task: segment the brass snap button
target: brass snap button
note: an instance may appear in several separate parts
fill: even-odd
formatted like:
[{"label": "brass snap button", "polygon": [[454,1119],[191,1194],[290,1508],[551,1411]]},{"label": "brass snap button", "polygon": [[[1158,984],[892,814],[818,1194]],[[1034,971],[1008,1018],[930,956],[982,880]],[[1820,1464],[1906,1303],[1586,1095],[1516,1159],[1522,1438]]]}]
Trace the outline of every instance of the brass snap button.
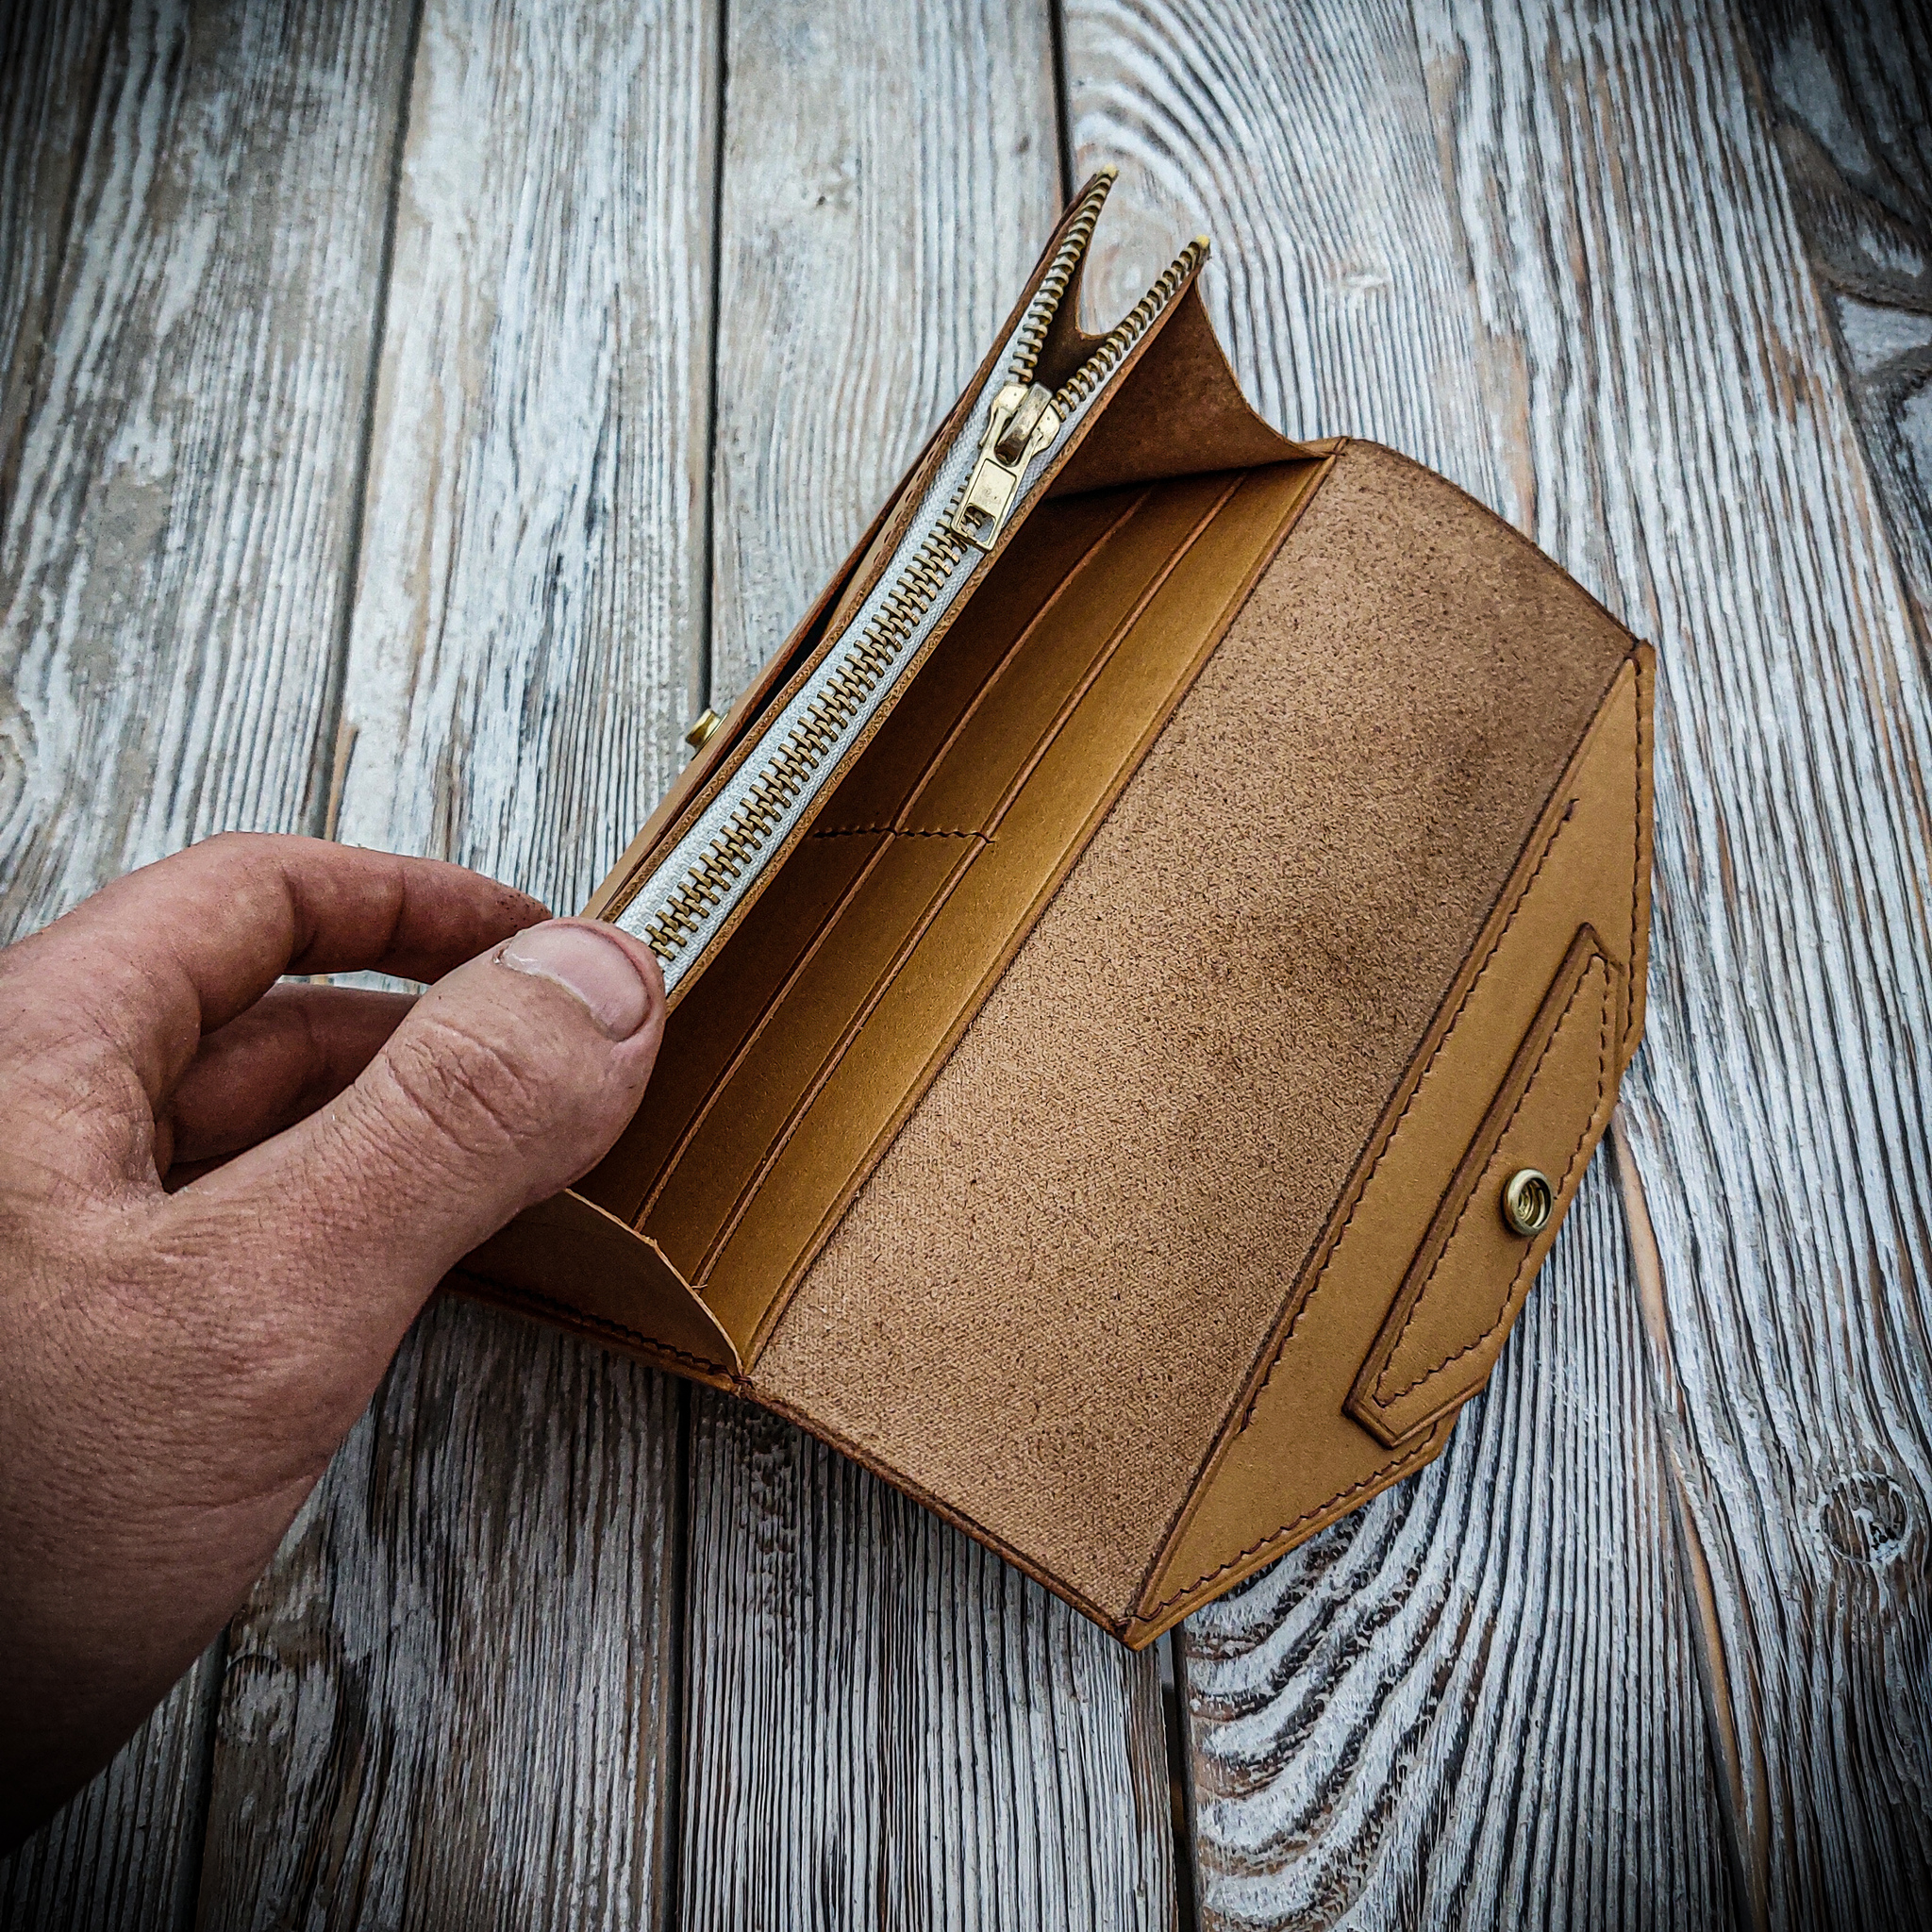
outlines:
[{"label": "brass snap button", "polygon": [[684,735],[684,741],[694,751],[702,749],[723,722],[719,714],[713,709],[708,708]]},{"label": "brass snap button", "polygon": [[1532,1237],[1541,1232],[1550,1221],[1554,1205],[1554,1191],[1548,1177],[1531,1167],[1514,1173],[1506,1183],[1502,1199],[1503,1217],[1509,1227],[1520,1236]]}]

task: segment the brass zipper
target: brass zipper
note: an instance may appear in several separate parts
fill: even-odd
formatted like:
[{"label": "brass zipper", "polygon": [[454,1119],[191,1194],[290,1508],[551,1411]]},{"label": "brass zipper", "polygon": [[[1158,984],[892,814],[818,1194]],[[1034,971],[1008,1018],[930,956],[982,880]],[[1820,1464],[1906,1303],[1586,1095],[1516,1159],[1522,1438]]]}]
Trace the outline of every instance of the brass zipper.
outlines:
[{"label": "brass zipper", "polygon": [[[799,693],[764,732],[731,791],[714,802],[616,916],[616,924],[649,943],[663,966],[667,991],[695,964],[807,803],[827,781],[913,653],[909,647],[954,599],[972,573],[957,576],[961,560],[991,552],[1022,494],[1027,471],[1050,449],[1068,422],[1091,403],[1207,255],[1206,239],[1193,241],[1057,391],[1032,380],[1049,328],[1088,245],[1113,178],[1108,173],[1090,189],[1013,336],[1006,380],[991,402],[975,451],[970,429],[948,451],[929,497],[944,504],[902,560],[870,595],[823,662],[815,685]],[[969,456],[972,467],[949,490],[948,480]]]}]

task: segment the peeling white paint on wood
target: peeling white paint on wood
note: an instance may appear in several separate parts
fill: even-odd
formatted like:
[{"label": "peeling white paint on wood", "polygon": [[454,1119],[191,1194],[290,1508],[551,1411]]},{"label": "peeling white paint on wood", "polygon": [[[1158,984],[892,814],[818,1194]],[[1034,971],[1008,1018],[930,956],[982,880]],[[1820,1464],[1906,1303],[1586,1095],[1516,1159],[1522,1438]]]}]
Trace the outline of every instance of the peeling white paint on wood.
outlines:
[{"label": "peeling white paint on wood", "polygon": [[[331,717],[379,276],[383,211],[408,54],[408,12],[372,5],[188,7],[166,0],[151,7],[21,6],[3,22],[5,100],[0,102],[0,939],[30,931],[122,872],[221,828],[306,830]],[[192,1923],[217,1651],[197,1664],[109,1767],[0,1870],[0,1925],[136,1932]]]},{"label": "peeling white paint on wood", "polygon": [[679,738],[694,704],[703,620],[718,19],[708,0],[669,0],[661,7],[534,7],[429,0],[424,13],[397,194],[395,240],[343,708],[356,739],[343,787],[340,837],[476,865],[574,912],[641,823],[680,764]]},{"label": "peeling white paint on wood", "polygon": [[220,828],[305,829],[326,773],[389,172],[408,22],[387,8],[232,6],[191,23],[185,4],[136,8],[109,38],[69,201],[73,223],[19,434],[17,467],[0,532],[0,860],[12,932],[40,924],[117,874]]},{"label": "peeling white paint on wood", "polygon": [[1932,1490],[1926,1056],[1932,1032],[1926,774],[1932,764],[1932,691],[1817,284],[1731,15],[1722,8],[1542,6],[1422,12],[1421,42],[1441,85],[1444,146],[1491,341],[1490,379],[1525,423],[1537,491],[1529,532],[1660,646],[1656,947],[1646,1045],[1625,1091],[1627,1133],[1657,1234],[1686,1513],[1710,1569],[1718,1640],[1742,1763],[1740,1857],[1768,1924],[1916,1924],[1932,1890],[1926,1511]]},{"label": "peeling white paint on wood", "polygon": [[[1932,1880],[1926,1279],[1927,763],[1924,500],[1925,79],[1890,57],[1922,29],[1881,0],[1851,9],[1423,0],[1232,9],[1184,0],[1068,0],[1062,33],[1075,166],[1124,164],[1096,257],[1092,314],[1122,308],[1188,233],[1215,235],[1208,293],[1250,394],[1291,434],[1369,433],[1446,472],[1518,523],[1662,650],[1657,936],[1650,1041],[1628,1090],[1626,1143],[1655,1235],[1634,1263],[1601,1160],[1495,1377],[1440,1463],[1190,1623],[1182,1646],[1203,1918],[1213,1925],[1911,1922]],[[15,10],[3,45],[39,77],[0,105],[0,872],[8,931],[28,928],[125,867],[225,824],[320,828],[334,774],[344,838],[460,858],[573,906],[651,808],[702,699],[730,697],[817,589],[985,347],[1060,198],[1048,8],[566,7],[425,0],[421,11],[160,5]],[[187,1924],[208,1924],[794,1923],[877,1914],[943,1924],[1162,1925],[1191,1903],[1170,1848],[1157,1675],[987,1555],[785,1425],[504,1317],[441,1304],[425,1319],[234,1630],[208,1777],[209,1663],[0,1879],[5,1925]]]},{"label": "peeling white paint on wood", "polygon": [[[634,9],[425,1],[410,88],[343,710],[354,746],[342,774],[340,837],[458,859],[574,908],[647,813],[668,775],[698,656],[718,18],[703,0]],[[443,1304],[419,1321],[377,1400],[234,1627],[215,1757],[202,1916],[208,1927],[348,1924],[647,1927],[661,1924],[674,1822],[683,1390],[600,1348],[480,1307]]]}]

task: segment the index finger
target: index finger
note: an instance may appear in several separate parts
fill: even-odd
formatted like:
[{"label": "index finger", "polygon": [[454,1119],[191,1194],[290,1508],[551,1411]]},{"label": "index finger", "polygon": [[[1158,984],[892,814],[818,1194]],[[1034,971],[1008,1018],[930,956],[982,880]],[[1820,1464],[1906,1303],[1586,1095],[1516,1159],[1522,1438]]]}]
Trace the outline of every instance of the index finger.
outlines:
[{"label": "index finger", "polygon": [[65,1029],[77,1024],[108,1041],[127,1062],[157,1107],[191,1061],[200,1039],[242,1012],[283,974],[372,970],[428,981],[549,914],[531,897],[453,863],[385,854],[292,836],[225,833],[117,880],[39,933],[0,954],[0,991],[32,994],[34,1008]]}]

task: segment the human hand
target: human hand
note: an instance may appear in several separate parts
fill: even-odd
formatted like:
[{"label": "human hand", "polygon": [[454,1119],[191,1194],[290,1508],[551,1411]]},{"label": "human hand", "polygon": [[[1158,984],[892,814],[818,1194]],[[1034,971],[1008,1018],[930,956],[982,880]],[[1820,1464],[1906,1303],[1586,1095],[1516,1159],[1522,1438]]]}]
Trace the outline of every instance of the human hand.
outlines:
[{"label": "human hand", "polygon": [[[665,1000],[649,949],[608,926],[553,921],[537,902],[458,867],[291,838],[225,835],[127,876],[0,957],[0,1089],[8,1106],[0,1155],[0,1648],[9,1677],[0,1744],[0,1847],[18,1841],[100,1766],[230,1617],[370,1396],[419,1307],[456,1261],[525,1207],[553,1194],[595,1163],[637,1108],[658,1051]],[[281,975],[361,970],[438,982],[421,998],[275,981]]]}]

